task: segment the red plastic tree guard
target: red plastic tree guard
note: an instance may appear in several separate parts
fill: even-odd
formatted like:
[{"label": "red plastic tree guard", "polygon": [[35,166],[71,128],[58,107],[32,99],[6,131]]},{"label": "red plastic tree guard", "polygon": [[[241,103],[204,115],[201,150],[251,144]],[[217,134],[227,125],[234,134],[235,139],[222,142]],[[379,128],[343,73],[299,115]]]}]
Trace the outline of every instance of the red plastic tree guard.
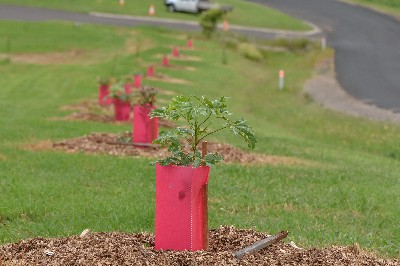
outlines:
[{"label": "red plastic tree guard", "polygon": [[200,250],[205,248],[204,233],[203,227],[205,222],[203,218],[204,204],[202,194],[202,189],[207,184],[210,167],[206,166],[201,166],[197,168],[193,168],[190,166],[163,166],[156,164],[156,203],[155,226],[155,249],[189,250],[193,251]]},{"label": "red plastic tree guard", "polygon": [[193,48],[193,40],[191,39],[190,38],[187,42],[187,46],[190,48]]},{"label": "red plastic tree guard", "polygon": [[125,93],[127,94],[131,94],[132,92],[132,84],[128,82],[129,83],[126,83],[124,87],[125,89]]},{"label": "red plastic tree guard", "polygon": [[130,115],[131,107],[129,102],[125,102],[119,99],[114,99],[113,102],[114,108],[114,112],[115,120],[118,121],[129,121],[130,119]]},{"label": "red plastic tree guard", "polygon": [[98,100],[100,105],[107,105],[111,104],[112,100],[111,102],[112,99],[108,98],[109,93],[109,89],[110,85],[106,84],[101,84],[100,86],[99,84],[99,89]]},{"label": "red plastic tree guard", "polygon": [[162,61],[162,65],[165,66],[169,66],[169,60],[167,56],[164,56]]},{"label": "red plastic tree guard", "polygon": [[136,74],[135,76],[134,74],[134,87],[136,88],[140,88],[142,85],[142,76],[140,74]]},{"label": "red plastic tree guard", "polygon": [[152,143],[152,141],[158,137],[158,118],[154,118],[152,119],[148,116],[151,110],[156,108],[155,106],[147,105],[135,105],[133,108],[133,115],[134,113],[133,120],[133,143]]},{"label": "red plastic tree guard", "polygon": [[177,47],[174,47],[172,53],[174,57],[179,57],[180,55],[179,51]]},{"label": "red plastic tree guard", "polygon": [[146,75],[152,77],[150,76],[154,76],[154,66],[149,66],[147,70],[147,71]]}]

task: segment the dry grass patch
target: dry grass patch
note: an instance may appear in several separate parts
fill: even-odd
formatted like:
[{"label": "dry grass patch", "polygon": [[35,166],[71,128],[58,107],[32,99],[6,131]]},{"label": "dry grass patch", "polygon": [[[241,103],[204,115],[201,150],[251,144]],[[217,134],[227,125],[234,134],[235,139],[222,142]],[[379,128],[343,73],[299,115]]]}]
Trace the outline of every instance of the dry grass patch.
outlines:
[{"label": "dry grass patch", "polygon": [[98,62],[98,59],[96,59],[95,52],[91,52],[85,51],[78,49],[73,49],[71,50],[62,52],[40,53],[29,53],[11,54],[7,55],[1,54],[0,57],[9,58],[12,62],[19,63],[27,64],[48,65],[75,64],[82,64],[82,62],[89,63],[90,64]]},{"label": "dry grass patch", "polygon": [[146,79],[157,81],[160,81],[168,83],[179,84],[190,84],[190,82],[186,80],[174,78],[169,76],[165,74],[156,74],[153,76],[146,76]]},{"label": "dry grass patch", "polygon": [[49,140],[42,140],[35,142],[31,141],[27,144],[22,145],[22,149],[26,150],[35,151],[47,151],[52,149],[53,147],[53,142],[52,142]]}]

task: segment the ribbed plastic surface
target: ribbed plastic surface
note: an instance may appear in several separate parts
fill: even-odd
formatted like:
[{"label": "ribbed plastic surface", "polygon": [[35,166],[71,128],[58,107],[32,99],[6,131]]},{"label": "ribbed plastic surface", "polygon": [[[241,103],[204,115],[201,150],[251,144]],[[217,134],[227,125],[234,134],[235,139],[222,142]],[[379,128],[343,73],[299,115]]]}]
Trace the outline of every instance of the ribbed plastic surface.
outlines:
[{"label": "ribbed plastic surface", "polygon": [[142,75],[138,74],[134,75],[134,87],[136,88],[140,88],[142,85]]},{"label": "ribbed plastic surface", "polygon": [[169,60],[167,56],[165,56],[164,58],[163,56],[162,65],[165,66],[169,66]]},{"label": "ribbed plastic surface", "polygon": [[113,100],[114,110],[115,120],[118,121],[129,121],[130,119],[130,109],[131,111],[130,103],[128,102],[124,102],[119,99],[115,99]]},{"label": "ribbed plastic surface", "polygon": [[125,93],[127,94],[131,94],[132,92],[132,83],[127,82],[126,84],[125,82],[124,90],[125,88]]},{"label": "ribbed plastic surface", "polygon": [[179,57],[180,55],[180,53],[177,47],[174,47],[172,53],[174,57]]},{"label": "ribbed plastic surface", "polygon": [[158,137],[158,118],[150,119],[149,114],[151,110],[156,108],[155,106],[147,105],[135,105],[133,108],[133,143],[150,143]]},{"label": "ribbed plastic surface", "polygon": [[101,85],[99,85],[99,91],[98,98],[99,104],[104,105],[106,105],[111,104],[111,100],[112,99],[108,98],[109,92],[109,85],[103,84]]},{"label": "ribbed plastic surface", "polygon": [[150,77],[154,76],[154,66],[150,66],[147,68],[147,72],[146,75]]},{"label": "ribbed plastic surface", "polygon": [[205,248],[203,225],[203,210],[204,204],[202,194],[202,188],[208,181],[208,177],[210,168],[206,166],[202,166],[194,169],[190,166],[163,166],[156,164],[156,204],[155,227],[155,249],[172,250],[201,250]]}]

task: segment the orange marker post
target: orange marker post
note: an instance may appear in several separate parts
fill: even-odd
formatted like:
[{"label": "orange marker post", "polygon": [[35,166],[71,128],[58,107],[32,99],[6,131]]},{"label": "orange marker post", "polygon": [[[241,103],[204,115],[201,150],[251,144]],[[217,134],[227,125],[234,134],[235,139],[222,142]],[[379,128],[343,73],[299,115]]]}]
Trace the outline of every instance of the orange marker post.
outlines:
[{"label": "orange marker post", "polygon": [[223,29],[224,31],[228,31],[229,29],[229,24],[227,20],[225,19],[224,18],[223,25]]},{"label": "orange marker post", "polygon": [[125,4],[125,0],[119,0],[119,4],[120,6],[124,6]]},{"label": "orange marker post", "polygon": [[152,5],[150,5],[149,12],[150,17],[151,16],[155,15],[155,7],[152,3]]},{"label": "orange marker post", "polygon": [[285,76],[284,70],[280,70],[279,73],[279,89],[282,90],[283,90],[284,86],[284,74]]}]

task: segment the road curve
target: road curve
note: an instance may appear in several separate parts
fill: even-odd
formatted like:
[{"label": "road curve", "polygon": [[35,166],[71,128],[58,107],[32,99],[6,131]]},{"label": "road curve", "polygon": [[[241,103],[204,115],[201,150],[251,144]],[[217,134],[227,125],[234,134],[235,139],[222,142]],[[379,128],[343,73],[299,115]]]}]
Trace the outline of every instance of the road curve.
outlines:
[{"label": "road curve", "polygon": [[301,19],[306,19],[319,26],[327,36],[328,44],[335,49],[335,69],[339,83],[349,94],[358,99],[388,110],[400,112],[400,22],[390,17],[362,7],[347,4],[334,0],[249,0],[254,2],[272,7]]},{"label": "road curve", "polygon": [[[54,20],[71,21],[83,23],[89,23],[104,24],[122,26],[131,26],[148,25],[161,26],[190,31],[200,31],[201,29],[198,24],[198,22],[150,17],[143,17],[92,12],[88,14],[42,8],[20,6],[0,4],[0,20],[36,21],[49,21]],[[253,37],[264,38],[268,38],[287,37],[292,38],[307,37],[311,38],[319,36],[320,32],[319,28],[312,24],[308,23],[313,28],[309,31],[305,32],[282,30],[276,30],[253,27],[247,27],[236,25],[230,25],[230,30]]]}]

